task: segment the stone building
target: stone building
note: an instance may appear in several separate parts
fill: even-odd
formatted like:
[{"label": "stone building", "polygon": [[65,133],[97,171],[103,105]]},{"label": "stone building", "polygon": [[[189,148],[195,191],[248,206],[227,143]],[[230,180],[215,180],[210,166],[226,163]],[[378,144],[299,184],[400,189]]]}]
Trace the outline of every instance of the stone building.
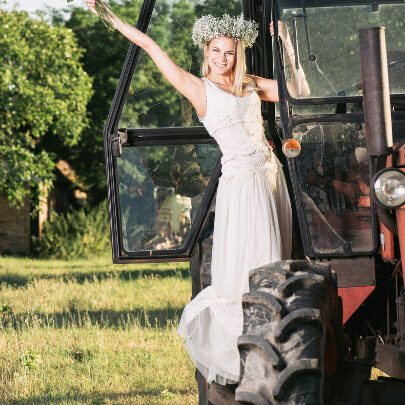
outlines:
[{"label": "stone building", "polygon": [[59,213],[65,212],[71,207],[79,208],[87,198],[86,189],[78,180],[74,171],[67,162],[63,160],[59,160],[56,165],[56,173],[53,189],[49,191],[44,199],[40,204],[38,216],[31,216],[32,209],[29,197],[21,208],[10,207],[7,199],[4,195],[0,194],[0,254],[30,254],[32,247],[32,236],[40,236],[45,222],[49,219],[51,209]]},{"label": "stone building", "polygon": [[28,199],[22,208],[18,209],[8,206],[8,200],[4,195],[0,194],[0,253],[19,253],[28,254],[30,251],[30,237],[31,233],[30,218],[30,205]]}]

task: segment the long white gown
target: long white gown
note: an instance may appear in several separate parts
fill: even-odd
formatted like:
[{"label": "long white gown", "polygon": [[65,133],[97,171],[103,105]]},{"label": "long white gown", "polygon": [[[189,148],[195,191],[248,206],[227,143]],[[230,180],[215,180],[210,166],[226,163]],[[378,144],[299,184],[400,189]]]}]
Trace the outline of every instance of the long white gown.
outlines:
[{"label": "long white gown", "polygon": [[219,180],[216,199],[211,271],[212,279],[211,285],[203,290],[184,308],[177,332],[183,337],[185,346],[194,364],[209,382],[215,381],[221,383],[239,381],[240,360],[237,345],[237,338],[242,334],[243,318],[241,299],[243,294],[249,291],[248,278],[249,271],[269,263],[290,258],[292,233],[292,222],[290,201],[281,165],[265,138],[260,99],[255,90],[245,97],[238,97],[222,89],[215,83],[203,77],[206,93],[206,115],[200,119],[211,136],[217,141],[222,153],[222,174]]}]

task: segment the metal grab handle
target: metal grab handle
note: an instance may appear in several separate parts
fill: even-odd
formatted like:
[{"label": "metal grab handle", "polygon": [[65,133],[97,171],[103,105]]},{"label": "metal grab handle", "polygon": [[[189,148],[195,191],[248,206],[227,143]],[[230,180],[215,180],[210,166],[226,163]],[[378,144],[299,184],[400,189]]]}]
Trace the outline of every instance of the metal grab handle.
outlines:
[{"label": "metal grab handle", "polygon": [[293,42],[294,52],[295,62],[295,66],[297,73],[297,79],[298,95],[301,96],[301,82],[299,72],[299,53],[297,37],[296,18],[298,16],[293,16],[291,20],[293,35]]}]

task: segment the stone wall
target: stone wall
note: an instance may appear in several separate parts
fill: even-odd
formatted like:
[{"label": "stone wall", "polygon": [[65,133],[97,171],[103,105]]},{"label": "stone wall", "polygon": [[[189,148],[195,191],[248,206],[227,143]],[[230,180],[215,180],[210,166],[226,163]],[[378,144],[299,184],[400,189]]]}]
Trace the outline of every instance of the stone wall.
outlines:
[{"label": "stone wall", "polygon": [[30,209],[28,201],[24,206],[19,209],[13,207],[9,207],[7,198],[0,194],[0,254],[5,253],[18,253],[29,254],[30,250]]}]

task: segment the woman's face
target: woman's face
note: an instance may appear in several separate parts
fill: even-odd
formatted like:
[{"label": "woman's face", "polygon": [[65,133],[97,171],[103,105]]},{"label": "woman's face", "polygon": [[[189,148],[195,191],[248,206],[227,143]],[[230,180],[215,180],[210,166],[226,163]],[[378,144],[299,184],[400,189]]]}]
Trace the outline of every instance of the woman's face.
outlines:
[{"label": "woman's face", "polygon": [[233,39],[226,37],[218,37],[211,40],[208,45],[205,46],[204,51],[205,56],[213,74],[222,75],[230,73],[232,70],[236,60],[236,43]]}]

